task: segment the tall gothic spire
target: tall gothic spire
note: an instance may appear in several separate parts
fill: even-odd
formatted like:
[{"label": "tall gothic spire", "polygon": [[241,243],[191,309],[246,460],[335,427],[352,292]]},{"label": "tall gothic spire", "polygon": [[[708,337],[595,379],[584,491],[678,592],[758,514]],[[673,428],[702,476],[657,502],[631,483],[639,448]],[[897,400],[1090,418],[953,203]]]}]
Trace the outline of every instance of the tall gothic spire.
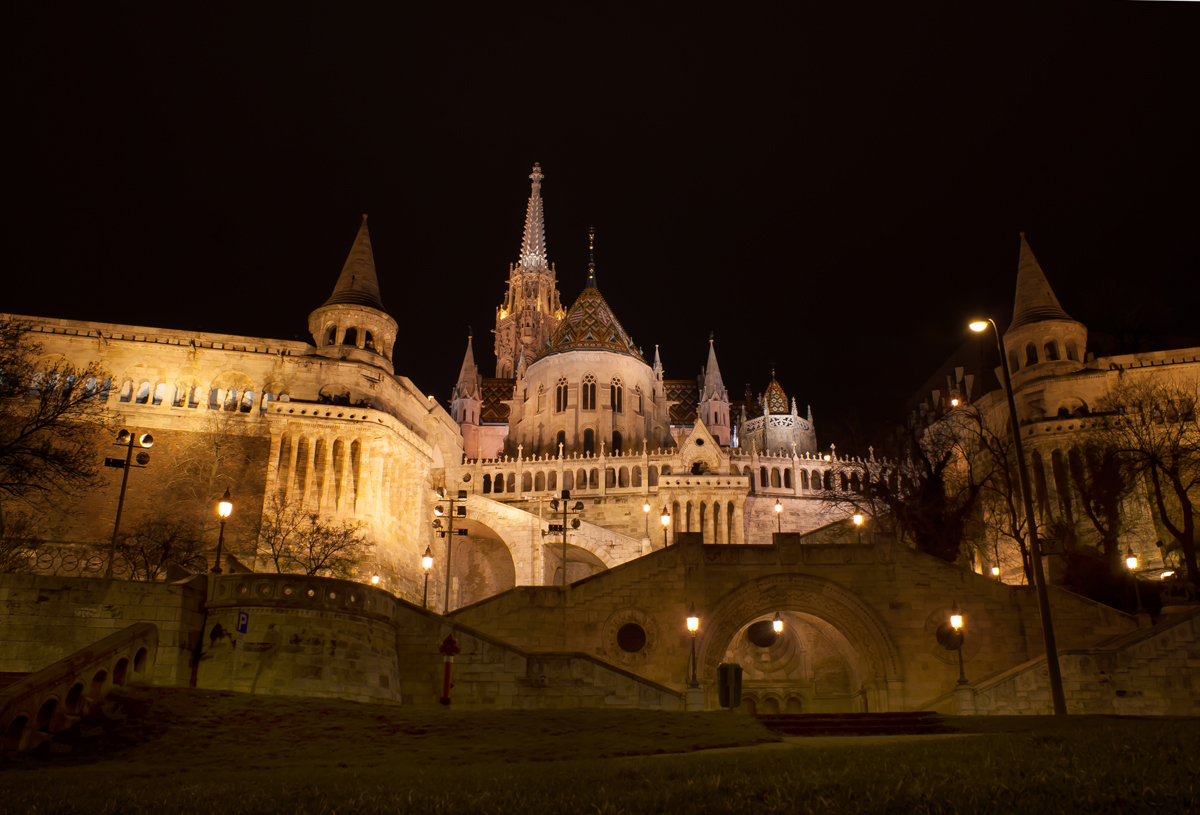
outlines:
[{"label": "tall gothic spire", "polygon": [[532,188],[528,203],[526,219],[518,266],[529,267],[547,267],[547,261],[543,204],[540,192],[543,178],[539,163],[535,163],[531,174]]},{"label": "tall gothic spire", "polygon": [[380,298],[380,293],[367,223],[367,215],[364,214],[358,233],[331,295],[323,305],[356,305],[367,306],[381,311],[385,310]]},{"label": "tall gothic spire", "polygon": [[468,344],[454,393],[453,399],[468,398],[479,398],[479,387],[478,370],[473,355],[472,336],[469,331],[468,338]]},{"label": "tall gothic spire", "polygon": [[701,397],[702,401],[710,398],[727,399],[727,392],[720,373],[715,351],[712,335],[710,333],[710,347],[707,364],[704,376],[704,392]]},{"label": "tall gothic spire", "polygon": [[1047,320],[1072,320],[1062,308],[1039,264],[1032,252],[1025,237],[1025,233],[1021,232],[1021,245],[1013,319],[1008,330],[1032,323]]}]

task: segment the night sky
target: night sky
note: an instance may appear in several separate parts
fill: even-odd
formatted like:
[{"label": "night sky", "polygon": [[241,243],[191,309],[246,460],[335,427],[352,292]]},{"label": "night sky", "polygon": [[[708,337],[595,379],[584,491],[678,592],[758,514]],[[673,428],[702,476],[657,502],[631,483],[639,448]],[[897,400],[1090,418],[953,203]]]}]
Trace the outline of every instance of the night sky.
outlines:
[{"label": "night sky", "polygon": [[813,406],[822,447],[842,428],[894,414],[965,339],[967,318],[988,312],[1003,324],[1011,315],[1021,229],[1068,312],[1099,335],[1131,324],[1170,343],[1199,335],[1200,267],[1200,58],[1200,3],[1001,3],[839,4],[836,13],[799,4],[735,4],[716,17],[686,5],[567,4],[544,12],[529,4],[447,5],[444,17],[417,17],[406,4],[191,4],[191,10],[111,3],[36,9],[9,30],[8,264],[0,310],[25,314],[307,340],[306,316],[329,295],[363,213],[368,213],[384,303],[402,325],[395,369],[444,402],[456,377],[470,324],[482,374],[494,372],[490,330],[520,243],[531,164],[543,164],[549,258],[557,265],[564,303],[573,302],[586,278],[588,225],[596,226],[599,287],[647,356],[659,343],[668,378],[695,377],[705,360],[711,331],[731,395],[764,390],[773,363],[788,395]]}]

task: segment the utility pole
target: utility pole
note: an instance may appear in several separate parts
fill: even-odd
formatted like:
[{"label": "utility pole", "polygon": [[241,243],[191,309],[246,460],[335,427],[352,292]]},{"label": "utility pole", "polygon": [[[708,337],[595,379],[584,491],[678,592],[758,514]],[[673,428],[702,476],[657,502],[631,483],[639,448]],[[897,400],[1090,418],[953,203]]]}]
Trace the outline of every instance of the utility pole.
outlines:
[{"label": "utility pole", "polygon": [[[451,561],[452,545],[455,532],[453,520],[457,517],[465,520],[467,514],[465,503],[467,499],[467,492],[463,490],[457,490],[457,497],[449,497],[448,491],[443,487],[438,487],[437,492],[439,499],[448,501],[449,507],[448,514],[446,508],[439,504],[434,507],[435,518],[433,522],[433,526],[439,536],[446,538],[446,575],[444,613],[448,615],[451,589]],[[447,529],[442,529],[441,516],[447,516]],[[460,528],[457,532],[459,536],[466,536],[468,531],[464,528]]]}]

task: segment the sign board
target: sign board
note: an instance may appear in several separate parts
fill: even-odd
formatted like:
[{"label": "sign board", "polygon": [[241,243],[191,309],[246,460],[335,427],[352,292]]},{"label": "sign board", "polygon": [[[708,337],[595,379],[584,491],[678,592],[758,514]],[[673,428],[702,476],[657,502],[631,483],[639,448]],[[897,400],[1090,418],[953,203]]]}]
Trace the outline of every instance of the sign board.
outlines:
[{"label": "sign board", "polygon": [[125,462],[123,459],[115,458],[106,458],[103,466],[115,468],[125,468]]},{"label": "sign board", "polygon": [[1040,550],[1043,555],[1049,555],[1054,554],[1061,555],[1065,554],[1065,548],[1063,539],[1047,538],[1043,538],[1039,537]]},{"label": "sign board", "polygon": [[238,634],[246,634],[248,626],[249,616],[248,612],[240,611],[238,614],[236,629]]}]

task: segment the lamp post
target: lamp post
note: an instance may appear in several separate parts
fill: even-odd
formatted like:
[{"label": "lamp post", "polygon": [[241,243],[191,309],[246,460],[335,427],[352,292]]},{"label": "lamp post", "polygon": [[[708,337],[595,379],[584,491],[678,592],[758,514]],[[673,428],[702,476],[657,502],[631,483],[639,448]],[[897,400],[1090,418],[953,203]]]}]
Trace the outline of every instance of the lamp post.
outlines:
[{"label": "lamp post", "polygon": [[106,458],[105,466],[123,468],[123,474],[105,578],[112,578],[114,574],[114,564],[121,519],[129,472],[134,466],[143,467],[149,462],[149,455],[145,453],[138,453],[136,466],[132,463],[134,446],[150,449],[154,442],[153,437],[146,432],[139,436],[124,429],[118,433],[114,445],[126,447],[126,455],[123,461],[120,459]]},{"label": "lamp post", "polygon": [[428,591],[429,573],[433,563],[433,557],[431,547],[427,545],[427,549],[422,558],[422,566],[425,573],[424,577],[423,608],[428,609]]},{"label": "lamp post", "polygon": [[780,499],[777,499],[776,503],[774,506],[774,510],[777,516],[777,530],[780,534],[782,531],[781,523],[783,507]]},{"label": "lamp post", "polygon": [[212,573],[218,574],[222,573],[221,560],[223,545],[223,537],[225,525],[233,510],[230,490],[228,486],[225,492],[218,504],[218,514],[220,518],[220,529],[215,562],[211,570]]},{"label": "lamp post", "polygon": [[1145,609],[1142,603],[1139,587],[1135,571],[1138,564],[1138,559],[1129,546],[1125,555],[1125,563],[1130,572],[1133,582],[1135,590],[1135,595],[1137,606],[1136,613],[1141,614],[1145,613]]},{"label": "lamp post", "polygon": [[648,500],[643,503],[643,510],[645,518],[645,537],[649,540],[648,521],[649,513],[651,508]]},{"label": "lamp post", "polygon": [[671,517],[665,505],[664,506],[660,518],[663,527],[664,543],[664,548],[668,545],[668,541],[667,537],[668,533],[668,527],[671,521]]},{"label": "lamp post", "polygon": [[1042,562],[1041,548],[1036,529],[1032,491],[1026,465],[1007,356],[1003,340],[993,320],[989,319],[972,322],[969,327],[976,332],[983,332],[990,323],[995,334],[1000,357],[1014,444],[1014,451],[1018,461],[1017,466],[1029,534],[1029,548],[1046,652],[1047,668],[1055,715],[1066,715],[1067,711],[1055,635]]},{"label": "lamp post", "polygon": [[864,521],[864,516],[860,513],[855,513],[852,517],[853,522],[856,527],[858,535],[858,544],[861,545],[862,541],[861,529]]},{"label": "lamp post", "polygon": [[[436,489],[436,497],[449,502],[449,512],[442,505],[435,505],[434,510],[435,517],[433,525],[438,535],[447,537],[446,554],[446,580],[444,613],[448,613],[451,590],[451,557],[453,538],[455,533],[454,524],[455,517],[466,519],[466,509],[464,505],[467,499],[467,492],[463,490],[457,490],[457,497],[450,497],[448,492],[443,486]],[[443,515],[447,516],[447,528],[442,531],[440,519]],[[467,536],[467,529],[461,527],[457,532],[459,536]]]},{"label": "lamp post", "polygon": [[993,577],[999,579],[1001,570],[999,566],[991,566],[991,573]]},{"label": "lamp post", "polygon": [[936,637],[939,644],[947,650],[954,650],[958,652],[958,661],[960,672],[957,682],[959,686],[968,684],[965,673],[962,651],[965,639],[963,617],[955,601],[952,605],[948,621],[940,625],[936,632]]},{"label": "lamp post", "polygon": [[699,688],[696,659],[696,651],[695,642],[699,624],[699,617],[697,616],[694,603],[693,602],[686,620],[687,628],[691,635],[691,676],[689,682],[689,688]]}]

